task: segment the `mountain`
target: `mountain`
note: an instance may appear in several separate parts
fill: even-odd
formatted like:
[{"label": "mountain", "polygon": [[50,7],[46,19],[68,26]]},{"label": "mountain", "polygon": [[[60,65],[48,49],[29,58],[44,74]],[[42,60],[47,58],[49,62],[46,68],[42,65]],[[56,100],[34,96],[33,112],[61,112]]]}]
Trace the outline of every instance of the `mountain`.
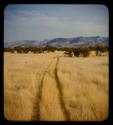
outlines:
[{"label": "mountain", "polygon": [[13,48],[17,46],[25,47],[34,46],[38,46],[39,45],[39,41],[33,40],[24,40],[20,41],[17,41],[4,43],[4,47],[8,48],[7,47]]},{"label": "mountain", "polygon": [[49,46],[62,47],[69,47],[70,43],[70,41],[68,39],[64,38],[56,38],[51,40],[49,40],[46,44],[45,42],[44,46],[51,45]]},{"label": "mountain", "polygon": [[86,37],[80,36],[81,37],[66,38],[57,38],[50,40],[36,41],[38,40],[26,40],[20,41],[10,42],[4,43],[4,48],[11,47],[9,48],[13,48],[17,46],[26,47],[46,47],[48,45],[57,47],[61,48],[62,47],[76,47],[74,48],[79,47],[85,47],[99,45],[108,45],[109,43],[109,41],[107,37],[94,36],[90,37]]}]

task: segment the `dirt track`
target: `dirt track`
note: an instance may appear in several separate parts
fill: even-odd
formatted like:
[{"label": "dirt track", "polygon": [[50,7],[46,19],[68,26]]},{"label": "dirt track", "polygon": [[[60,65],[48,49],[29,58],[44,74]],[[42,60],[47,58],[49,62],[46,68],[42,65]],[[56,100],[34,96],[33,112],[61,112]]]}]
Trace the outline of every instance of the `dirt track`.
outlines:
[{"label": "dirt track", "polygon": [[[60,85],[57,74],[57,67],[59,59],[59,57],[54,57],[56,58],[53,58],[45,72],[41,81],[39,96],[40,99],[39,104],[39,115],[38,115],[40,120],[69,120],[69,115],[65,107],[65,105],[63,99],[62,91]],[[47,97],[48,96],[50,97]]]}]

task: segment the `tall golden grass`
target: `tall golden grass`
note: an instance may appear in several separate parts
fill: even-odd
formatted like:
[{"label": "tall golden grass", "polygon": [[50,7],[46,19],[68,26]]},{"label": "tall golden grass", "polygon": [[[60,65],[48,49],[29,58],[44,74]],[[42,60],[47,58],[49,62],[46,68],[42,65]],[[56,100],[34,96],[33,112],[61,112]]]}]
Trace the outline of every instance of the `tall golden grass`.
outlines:
[{"label": "tall golden grass", "polygon": [[18,54],[4,53],[4,115],[7,120],[18,120],[22,121],[41,120],[63,121],[67,120],[82,121],[87,121],[91,120],[98,121],[104,120],[108,117],[109,95],[109,89],[108,80],[109,82],[108,55],[99,57],[91,56],[86,58],[80,57],[79,58],[73,57],[72,58],[68,57],[64,57],[63,52],[56,52],[52,53],[32,54],[33,53],[26,54]]}]

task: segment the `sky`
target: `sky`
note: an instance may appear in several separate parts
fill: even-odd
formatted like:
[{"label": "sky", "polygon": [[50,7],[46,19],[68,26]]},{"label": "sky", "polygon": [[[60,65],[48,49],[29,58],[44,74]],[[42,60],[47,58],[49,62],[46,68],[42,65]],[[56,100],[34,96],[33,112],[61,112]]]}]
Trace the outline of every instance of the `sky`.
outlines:
[{"label": "sky", "polygon": [[4,42],[9,42],[23,40],[37,40],[41,41],[41,40],[57,38],[62,38],[66,37],[67,38],[81,36],[96,36],[109,37],[109,12],[108,8],[104,5],[81,4],[10,4],[5,7],[4,12]]}]

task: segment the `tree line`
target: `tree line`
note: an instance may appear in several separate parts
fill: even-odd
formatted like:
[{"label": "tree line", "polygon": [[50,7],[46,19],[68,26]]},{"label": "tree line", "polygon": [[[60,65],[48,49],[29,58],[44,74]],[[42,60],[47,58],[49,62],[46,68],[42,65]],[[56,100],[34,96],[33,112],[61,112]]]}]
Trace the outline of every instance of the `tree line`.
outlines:
[{"label": "tree line", "polygon": [[49,45],[43,48],[33,47],[22,47],[18,46],[13,48],[4,48],[4,52],[9,52],[14,53],[16,51],[18,53],[27,53],[31,51],[31,52],[36,53],[43,53],[45,51],[49,52],[53,52],[57,50],[58,51],[65,51],[64,54],[70,57],[74,56],[78,57],[82,56],[84,57],[88,57],[90,55],[90,51],[95,51],[96,56],[101,56],[104,52],[108,52],[109,50],[109,46],[106,45],[106,46],[99,45],[92,47],[93,46],[81,48],[80,47],[78,48],[69,48],[63,47],[65,48],[58,48],[53,46],[49,46]]}]

